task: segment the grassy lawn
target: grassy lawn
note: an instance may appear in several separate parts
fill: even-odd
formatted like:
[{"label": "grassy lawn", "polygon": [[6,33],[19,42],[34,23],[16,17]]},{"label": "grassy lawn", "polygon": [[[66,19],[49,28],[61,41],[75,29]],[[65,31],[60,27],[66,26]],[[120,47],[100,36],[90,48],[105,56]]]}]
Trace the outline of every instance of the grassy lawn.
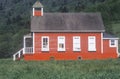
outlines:
[{"label": "grassy lawn", "polygon": [[82,61],[84,60],[78,61],[17,61],[15,62],[10,59],[1,59],[0,62],[0,79],[119,79],[120,77],[120,59],[116,59],[100,60],[90,60]]}]

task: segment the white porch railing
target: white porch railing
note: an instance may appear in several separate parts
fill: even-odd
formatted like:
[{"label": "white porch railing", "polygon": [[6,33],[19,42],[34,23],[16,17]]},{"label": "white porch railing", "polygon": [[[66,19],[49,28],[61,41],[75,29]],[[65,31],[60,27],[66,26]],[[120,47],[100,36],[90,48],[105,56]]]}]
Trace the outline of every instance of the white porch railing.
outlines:
[{"label": "white porch railing", "polygon": [[33,47],[25,47],[24,50],[24,54],[33,54]]},{"label": "white porch railing", "polygon": [[22,59],[20,58],[24,55],[22,54],[33,54],[33,47],[26,47],[24,48],[23,48],[13,55],[13,61],[20,59]]},{"label": "white porch railing", "polygon": [[21,58],[23,54],[23,47],[22,49],[18,51],[18,52],[13,55],[13,61],[14,61]]}]

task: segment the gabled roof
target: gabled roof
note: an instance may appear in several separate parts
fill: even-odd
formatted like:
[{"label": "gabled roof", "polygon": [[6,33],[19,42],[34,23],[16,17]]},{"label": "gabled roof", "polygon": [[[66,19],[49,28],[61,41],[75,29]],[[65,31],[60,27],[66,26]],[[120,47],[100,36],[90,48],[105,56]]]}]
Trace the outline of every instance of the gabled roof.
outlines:
[{"label": "gabled roof", "polygon": [[33,6],[33,8],[42,8],[44,6],[38,1],[37,0]]},{"label": "gabled roof", "polygon": [[31,32],[103,32],[105,31],[101,15],[100,13],[44,13],[44,15],[40,17],[34,16],[31,18]]},{"label": "gabled roof", "polygon": [[114,35],[109,34],[107,33],[103,33],[103,39],[120,39]]}]

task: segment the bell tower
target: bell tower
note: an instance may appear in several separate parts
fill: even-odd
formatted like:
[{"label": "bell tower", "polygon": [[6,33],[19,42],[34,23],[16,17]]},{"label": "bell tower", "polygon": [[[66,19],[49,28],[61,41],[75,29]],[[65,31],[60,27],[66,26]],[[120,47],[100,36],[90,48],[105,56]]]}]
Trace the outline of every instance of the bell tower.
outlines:
[{"label": "bell tower", "polygon": [[43,5],[39,2],[41,1],[37,0],[33,6],[33,14],[31,15],[36,16],[43,16]]}]

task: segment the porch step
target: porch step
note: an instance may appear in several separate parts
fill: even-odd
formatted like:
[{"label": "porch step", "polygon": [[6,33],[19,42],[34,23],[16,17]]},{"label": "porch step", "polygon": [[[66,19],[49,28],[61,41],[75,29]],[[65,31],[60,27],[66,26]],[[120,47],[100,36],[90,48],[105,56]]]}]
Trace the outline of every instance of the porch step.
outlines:
[{"label": "porch step", "polygon": [[23,48],[17,52],[13,55],[13,61],[20,60],[23,56]]}]

